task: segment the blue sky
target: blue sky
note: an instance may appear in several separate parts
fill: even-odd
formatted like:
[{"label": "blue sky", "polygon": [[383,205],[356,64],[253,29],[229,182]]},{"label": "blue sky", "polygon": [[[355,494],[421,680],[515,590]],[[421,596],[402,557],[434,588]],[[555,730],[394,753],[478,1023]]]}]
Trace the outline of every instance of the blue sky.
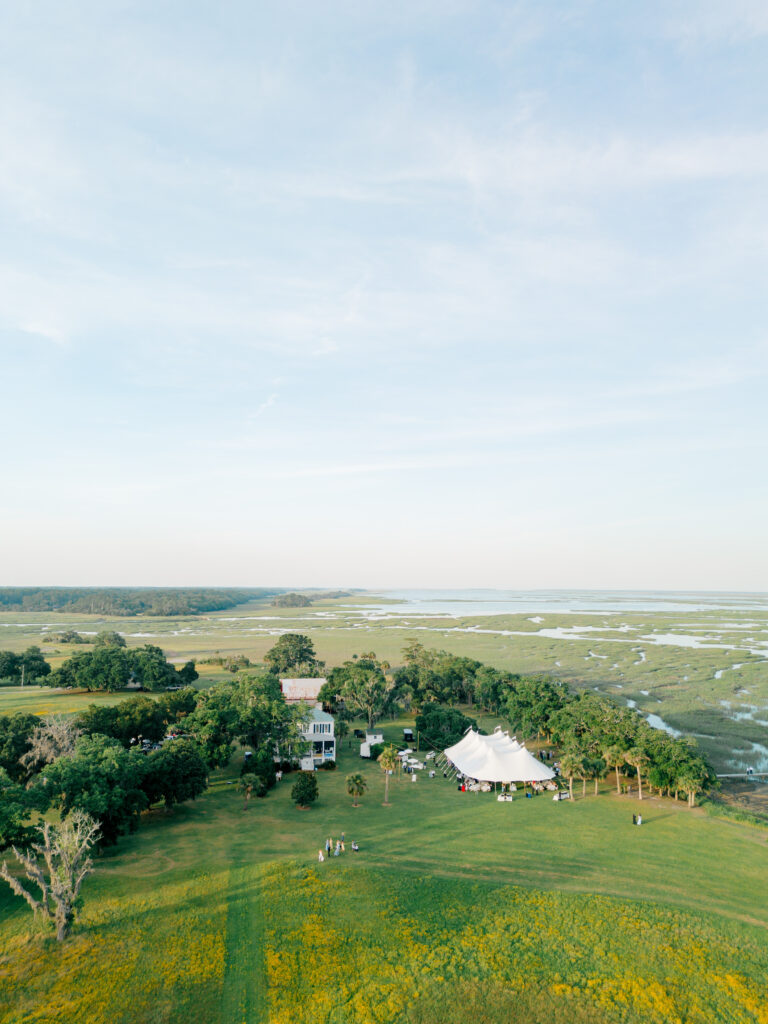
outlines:
[{"label": "blue sky", "polygon": [[763,2],[536,3],[411,0],[407,3],[49,2],[7,6],[0,36],[0,452],[0,572],[3,584],[181,584],[767,589],[768,151],[768,9]]}]

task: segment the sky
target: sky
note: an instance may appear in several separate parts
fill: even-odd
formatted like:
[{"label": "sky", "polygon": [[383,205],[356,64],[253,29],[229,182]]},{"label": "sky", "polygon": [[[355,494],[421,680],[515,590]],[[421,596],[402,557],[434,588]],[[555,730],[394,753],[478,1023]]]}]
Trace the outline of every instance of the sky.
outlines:
[{"label": "sky", "polygon": [[0,584],[569,588],[768,590],[768,6],[761,0],[649,0],[644,4],[438,0],[326,2],[40,0],[0,6]]}]

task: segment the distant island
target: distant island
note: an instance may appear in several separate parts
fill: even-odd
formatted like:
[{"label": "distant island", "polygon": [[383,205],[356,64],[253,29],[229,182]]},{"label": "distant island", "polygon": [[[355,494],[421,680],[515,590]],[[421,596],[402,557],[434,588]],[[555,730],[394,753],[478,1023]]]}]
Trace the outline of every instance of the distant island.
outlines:
[{"label": "distant island", "polygon": [[312,604],[312,599],[305,594],[290,592],[276,597],[271,602],[274,607],[285,607],[292,608],[307,607]]},{"label": "distant island", "polygon": [[272,603],[273,607],[294,608],[308,607],[312,605],[315,600],[320,599],[326,600],[354,596],[351,591],[336,590],[338,591],[325,591],[313,593],[312,596],[304,593],[292,592],[280,594],[273,599]]}]

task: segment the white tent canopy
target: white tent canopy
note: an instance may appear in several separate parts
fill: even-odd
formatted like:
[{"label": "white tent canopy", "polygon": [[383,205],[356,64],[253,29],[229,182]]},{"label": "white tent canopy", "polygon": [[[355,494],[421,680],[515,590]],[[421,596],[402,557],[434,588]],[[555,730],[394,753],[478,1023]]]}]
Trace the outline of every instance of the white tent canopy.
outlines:
[{"label": "white tent canopy", "polygon": [[502,783],[544,781],[554,778],[554,772],[542,763],[514,738],[499,730],[490,736],[483,736],[470,729],[458,743],[446,749],[444,755],[462,775],[481,781]]}]

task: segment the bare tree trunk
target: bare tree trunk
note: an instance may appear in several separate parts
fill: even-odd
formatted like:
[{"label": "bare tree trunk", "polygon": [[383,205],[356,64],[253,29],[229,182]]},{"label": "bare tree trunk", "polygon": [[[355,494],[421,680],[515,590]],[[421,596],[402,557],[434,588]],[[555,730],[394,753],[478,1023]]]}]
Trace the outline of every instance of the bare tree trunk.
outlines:
[{"label": "bare tree trunk", "polygon": [[[0,868],[0,877],[7,881],[15,893],[25,899],[35,913],[40,912],[49,920],[55,920],[58,941],[64,941],[75,918],[75,909],[83,881],[93,870],[92,860],[87,856],[99,832],[99,825],[87,814],[76,811],[60,825],[54,826],[47,822],[37,829],[42,841],[31,845],[31,853],[25,853],[12,846],[12,851],[23,868],[28,879],[40,890],[41,898],[37,900],[9,871],[5,861]],[[38,859],[39,855],[44,859],[45,871]]]},{"label": "bare tree trunk", "polygon": [[620,785],[619,764],[615,765],[616,785],[617,794],[621,793]]}]

